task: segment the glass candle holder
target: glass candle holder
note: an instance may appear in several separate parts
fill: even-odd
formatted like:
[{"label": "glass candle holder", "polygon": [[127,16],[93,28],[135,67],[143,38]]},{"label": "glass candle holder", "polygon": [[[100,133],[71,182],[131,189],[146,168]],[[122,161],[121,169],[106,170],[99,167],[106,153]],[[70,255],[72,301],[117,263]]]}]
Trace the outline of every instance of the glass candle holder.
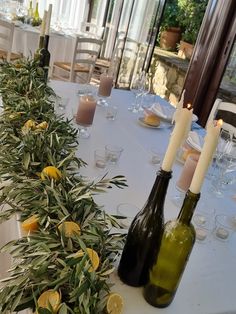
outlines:
[{"label": "glass candle holder", "polygon": [[107,98],[110,97],[113,85],[113,76],[110,75],[106,73],[102,73],[100,77],[100,82],[98,92],[99,99],[97,103],[99,104],[97,105],[104,107],[108,106]]},{"label": "glass candle holder", "polygon": [[94,97],[90,95],[84,95],[86,96],[81,96],[79,100],[79,104],[75,120],[79,127],[79,137],[86,138],[88,138],[90,135],[88,128],[92,125],[96,108],[96,101]]}]

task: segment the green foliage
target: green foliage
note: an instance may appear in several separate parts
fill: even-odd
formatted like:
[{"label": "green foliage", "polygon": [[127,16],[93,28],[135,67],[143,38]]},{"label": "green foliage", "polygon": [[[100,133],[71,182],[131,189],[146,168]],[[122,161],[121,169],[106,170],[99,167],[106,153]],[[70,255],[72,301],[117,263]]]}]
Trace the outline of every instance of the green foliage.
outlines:
[{"label": "green foliage", "polygon": [[[39,227],[37,231],[10,242],[2,248],[2,252],[10,252],[14,262],[9,272],[9,277],[0,281],[0,313],[4,314],[29,308],[40,313],[53,313],[50,309],[37,308],[37,300],[40,294],[46,290],[51,289],[58,290],[62,297],[59,314],[70,313],[95,314],[103,312],[106,302],[106,298],[110,290],[109,275],[114,270],[113,264],[123,246],[124,236],[119,233],[110,232],[113,227],[120,227],[117,219],[107,214],[95,202],[93,198],[94,194],[101,193],[114,186],[122,189],[127,185],[124,176],[117,176],[109,179],[105,176],[97,181],[90,181],[80,176],[79,169],[87,164],[78,157],[77,131],[71,126],[70,121],[64,119],[54,113],[55,94],[52,89],[43,83],[43,73],[35,60],[21,60],[14,64],[5,62],[0,65],[0,91],[3,101],[3,108],[0,118],[0,176],[2,184],[0,190],[0,203],[9,205],[0,212],[0,223],[16,214],[20,223],[33,215],[37,215]],[[66,237],[63,231],[59,232],[58,227],[64,221],[72,221],[78,223],[81,229],[81,236]],[[98,253],[100,261],[97,271],[90,271],[91,261],[86,253],[80,258],[76,258],[72,255],[80,250],[86,252],[86,247],[92,248]],[[51,178],[42,179],[40,175],[44,167],[51,165],[57,167],[63,175],[57,182]],[[25,123],[29,120],[34,120],[35,127],[26,128]],[[42,122],[47,124],[44,128],[36,127]]]},{"label": "green foliage", "polygon": [[206,0],[167,0],[163,14],[161,26],[161,30],[164,30],[170,27],[180,27],[182,31],[182,40],[186,41],[192,44],[196,42],[197,37],[202,21],[208,1]]},{"label": "green foliage", "polygon": [[165,6],[162,19],[161,25],[161,29],[164,30],[170,27],[179,27],[179,9],[178,5],[177,0],[167,0]]},{"label": "green foliage", "polygon": [[183,40],[192,44],[195,44],[198,34],[202,21],[208,1],[206,0],[178,0],[179,14],[179,24],[183,30],[182,35],[182,40]]}]

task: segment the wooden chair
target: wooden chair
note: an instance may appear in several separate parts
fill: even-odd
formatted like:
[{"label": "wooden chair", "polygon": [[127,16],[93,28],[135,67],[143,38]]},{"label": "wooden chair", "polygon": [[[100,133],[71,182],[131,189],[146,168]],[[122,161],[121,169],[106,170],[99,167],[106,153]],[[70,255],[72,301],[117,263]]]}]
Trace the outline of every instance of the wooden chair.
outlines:
[{"label": "wooden chair", "polygon": [[220,100],[222,99],[217,98],[213,106],[209,116],[207,121],[209,121],[213,119],[223,119],[223,124],[222,128],[227,131],[235,137],[236,137],[236,104],[224,101]]},{"label": "wooden chair", "polygon": [[[95,67],[95,77],[99,79],[100,75],[108,70],[111,65],[111,62],[115,62],[117,67],[119,66],[119,63],[121,59],[123,46],[124,46],[124,34],[125,33],[121,32],[118,34],[118,38],[116,40],[115,46],[110,59],[100,58],[97,59]],[[116,77],[118,68],[114,69],[114,77]]]},{"label": "wooden chair", "polygon": [[[102,39],[88,38],[77,36],[75,42],[73,56],[71,62],[54,62],[52,74],[52,78],[57,78],[61,80],[73,82],[89,83],[91,79],[94,69],[97,58],[100,51],[103,41]],[[60,72],[63,73],[61,76]]]},{"label": "wooden chair", "polygon": [[88,22],[82,22],[81,25],[80,29],[82,33],[82,34],[87,35],[90,37],[95,37],[93,38],[101,39],[103,37],[104,27],[100,26],[99,26],[96,24]]},{"label": "wooden chair", "polygon": [[13,39],[14,31],[14,23],[13,23],[6,21],[0,20],[0,59],[3,59],[9,61],[7,62],[13,61],[22,57],[22,55],[13,53],[11,52],[12,48]]}]

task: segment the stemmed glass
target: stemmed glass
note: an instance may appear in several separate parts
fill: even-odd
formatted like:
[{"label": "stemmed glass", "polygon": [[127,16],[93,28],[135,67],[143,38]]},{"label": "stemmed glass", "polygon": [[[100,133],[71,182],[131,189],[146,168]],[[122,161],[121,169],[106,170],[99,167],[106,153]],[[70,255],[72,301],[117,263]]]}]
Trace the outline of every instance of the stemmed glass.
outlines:
[{"label": "stemmed glass", "polygon": [[131,90],[134,95],[135,99],[134,103],[129,107],[128,106],[128,110],[134,113],[138,113],[140,111],[141,105],[140,101],[139,100],[141,97],[143,93],[143,81],[141,76],[140,75],[136,75],[138,76],[135,76],[131,84]]},{"label": "stemmed glass", "polygon": [[218,141],[217,147],[212,162],[211,167],[210,167],[207,175],[208,179],[212,179],[216,174],[217,165],[217,161],[220,157],[221,159],[222,154],[224,154],[226,146],[227,146],[231,138],[231,134],[227,131],[223,129],[221,129],[220,135]]},{"label": "stemmed glass", "polygon": [[145,107],[145,97],[150,93],[151,85],[151,78],[149,74],[143,71],[141,75],[141,106],[139,110],[142,111],[143,111],[143,107]]},{"label": "stemmed glass", "polygon": [[226,143],[223,151],[217,156],[216,161],[216,169],[217,173],[215,177],[213,178],[212,183],[212,190],[215,195],[222,198],[223,194],[222,187],[223,187],[225,175],[230,172],[235,171],[236,167],[236,139],[229,138],[231,139]]}]

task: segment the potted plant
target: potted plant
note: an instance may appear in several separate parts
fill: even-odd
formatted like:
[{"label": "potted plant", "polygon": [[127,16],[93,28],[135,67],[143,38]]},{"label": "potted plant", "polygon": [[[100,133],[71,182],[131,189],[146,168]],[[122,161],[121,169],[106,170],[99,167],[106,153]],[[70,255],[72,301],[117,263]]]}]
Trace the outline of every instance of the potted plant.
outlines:
[{"label": "potted plant", "polygon": [[161,26],[160,31],[161,29],[160,36],[160,48],[167,50],[176,50],[177,46],[178,41],[179,42],[181,35],[181,27],[180,29],[178,18],[179,14],[179,10],[177,0],[167,0],[166,3],[163,14]]},{"label": "potted plant", "polygon": [[179,14],[178,18],[179,24],[182,30],[181,40],[180,42],[178,55],[183,58],[190,59],[193,51],[194,45],[197,39],[198,34],[202,21],[205,11],[208,0],[178,0]]}]

